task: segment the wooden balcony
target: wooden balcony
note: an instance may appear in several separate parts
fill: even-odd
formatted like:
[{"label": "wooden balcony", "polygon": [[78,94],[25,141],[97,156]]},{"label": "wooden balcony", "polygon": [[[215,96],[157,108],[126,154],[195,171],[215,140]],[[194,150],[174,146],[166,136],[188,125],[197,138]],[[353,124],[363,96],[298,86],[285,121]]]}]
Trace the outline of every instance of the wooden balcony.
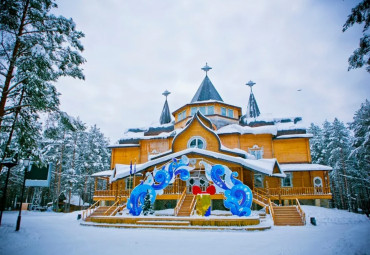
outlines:
[{"label": "wooden balcony", "polygon": [[[303,199],[332,199],[331,191],[329,187],[292,187],[268,188],[256,188],[256,186],[253,190],[255,194],[259,194],[272,200],[296,199],[294,198]],[[94,201],[102,200],[113,201],[120,199],[124,201],[129,197],[132,190],[95,190],[94,195]],[[161,200],[178,200],[185,188],[185,186],[170,186],[163,190],[163,195],[158,195],[156,199]],[[222,199],[224,198],[223,194],[216,194],[212,195],[212,199]]]},{"label": "wooden balcony", "polygon": [[294,198],[303,199],[332,199],[332,195],[331,191],[329,187],[280,187],[278,188],[254,188],[253,190],[264,195],[264,196],[269,197],[273,200],[290,199],[296,199]]},{"label": "wooden balcony", "polygon": [[[120,199],[124,201],[130,196],[132,190],[95,190],[93,200],[96,201],[100,200],[115,201],[118,199]],[[163,194],[156,197],[158,198],[155,199],[164,200],[177,200],[185,188],[185,186],[169,186],[169,187],[163,190]]]}]

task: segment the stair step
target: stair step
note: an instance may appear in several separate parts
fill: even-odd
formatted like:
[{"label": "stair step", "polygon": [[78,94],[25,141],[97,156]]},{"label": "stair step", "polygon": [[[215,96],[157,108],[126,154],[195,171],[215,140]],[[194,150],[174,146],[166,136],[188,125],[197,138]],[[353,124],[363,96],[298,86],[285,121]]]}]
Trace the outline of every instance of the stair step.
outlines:
[{"label": "stair step", "polygon": [[143,220],[141,221],[137,221],[136,223],[140,225],[155,225],[162,226],[160,225],[166,226],[170,225],[181,226],[186,226],[190,225],[190,222],[188,221],[147,221]]}]

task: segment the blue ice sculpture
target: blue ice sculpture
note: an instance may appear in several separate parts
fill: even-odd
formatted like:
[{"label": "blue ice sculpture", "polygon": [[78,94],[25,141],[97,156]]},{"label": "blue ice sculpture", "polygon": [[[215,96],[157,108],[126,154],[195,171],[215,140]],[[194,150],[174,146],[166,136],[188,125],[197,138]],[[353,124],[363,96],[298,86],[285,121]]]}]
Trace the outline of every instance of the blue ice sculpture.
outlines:
[{"label": "blue ice sculpture", "polygon": [[224,207],[229,208],[233,215],[242,216],[249,216],[251,213],[251,207],[253,199],[252,191],[248,186],[243,184],[240,180],[236,179],[238,176],[238,172],[232,172],[227,166],[221,165],[211,165],[203,161],[199,163],[205,166],[206,178],[214,183],[216,189],[216,193],[224,193],[226,198],[224,201]]},{"label": "blue ice sculpture", "polygon": [[144,203],[144,199],[148,190],[150,195],[152,205],[155,202],[156,196],[163,194],[163,190],[170,184],[174,182],[176,175],[179,175],[180,180],[186,181],[190,176],[190,171],[195,168],[189,166],[189,160],[186,156],[182,156],[180,160],[173,158],[171,162],[165,165],[159,170],[155,168],[152,173],[147,173],[145,181],[136,186],[131,193],[130,197],[127,202],[127,208],[129,209],[129,213],[134,216],[137,216],[141,214]]}]

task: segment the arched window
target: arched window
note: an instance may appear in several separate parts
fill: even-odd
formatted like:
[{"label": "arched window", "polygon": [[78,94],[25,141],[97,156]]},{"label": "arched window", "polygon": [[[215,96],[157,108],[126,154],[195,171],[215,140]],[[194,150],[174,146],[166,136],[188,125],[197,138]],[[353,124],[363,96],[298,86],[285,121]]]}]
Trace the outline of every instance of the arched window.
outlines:
[{"label": "arched window", "polygon": [[199,136],[195,136],[197,137],[191,137],[193,138],[189,139],[187,146],[189,148],[193,148],[206,149],[206,143],[205,139]]},{"label": "arched window", "polygon": [[323,187],[322,180],[320,177],[315,177],[314,180],[314,187]]}]

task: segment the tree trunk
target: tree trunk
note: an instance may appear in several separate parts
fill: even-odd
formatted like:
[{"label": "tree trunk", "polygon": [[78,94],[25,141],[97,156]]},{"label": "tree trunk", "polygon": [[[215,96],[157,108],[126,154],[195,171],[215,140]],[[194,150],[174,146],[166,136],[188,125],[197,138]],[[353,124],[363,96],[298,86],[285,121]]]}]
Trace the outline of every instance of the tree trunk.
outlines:
[{"label": "tree trunk", "polygon": [[[8,152],[8,148],[11,142],[17,120],[19,114],[21,110],[21,107],[17,107],[15,113],[14,120],[12,125],[11,130],[9,134],[8,139],[6,143],[3,156],[1,160],[2,162],[6,157]],[[23,87],[20,98],[18,105],[20,106],[22,103],[24,96],[25,89]],[[3,166],[4,165],[0,164],[0,173],[1,171]]]},{"label": "tree trunk", "polygon": [[12,56],[9,62],[9,67],[6,74],[6,78],[4,84],[0,101],[0,129],[1,131],[2,121],[5,114],[5,110],[6,102],[8,97],[10,84],[12,79],[16,61],[17,59],[21,44],[20,39],[23,33],[25,22],[26,17],[29,5],[29,0],[26,0],[23,11],[22,17],[17,36],[16,37],[16,41],[13,49]]}]

